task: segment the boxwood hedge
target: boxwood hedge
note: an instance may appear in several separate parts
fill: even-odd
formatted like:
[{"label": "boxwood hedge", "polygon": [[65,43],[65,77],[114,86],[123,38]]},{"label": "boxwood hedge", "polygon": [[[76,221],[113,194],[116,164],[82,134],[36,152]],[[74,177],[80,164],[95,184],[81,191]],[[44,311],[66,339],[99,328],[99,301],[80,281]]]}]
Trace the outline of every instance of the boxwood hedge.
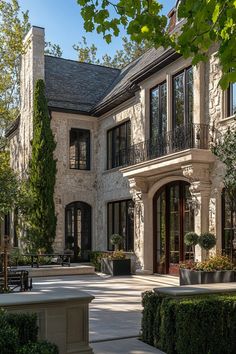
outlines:
[{"label": "boxwood hedge", "polygon": [[46,342],[47,341],[39,342],[37,341],[38,333],[37,318],[37,314],[23,313],[8,313],[0,309],[0,354],[32,354],[30,353],[38,354],[58,354],[58,348],[53,344]]},{"label": "boxwood hedge", "polygon": [[143,306],[142,327],[142,340],[147,343],[161,349],[168,354],[236,354],[236,295],[203,295],[196,297],[174,298],[161,295],[154,292],[145,292],[142,301]]}]

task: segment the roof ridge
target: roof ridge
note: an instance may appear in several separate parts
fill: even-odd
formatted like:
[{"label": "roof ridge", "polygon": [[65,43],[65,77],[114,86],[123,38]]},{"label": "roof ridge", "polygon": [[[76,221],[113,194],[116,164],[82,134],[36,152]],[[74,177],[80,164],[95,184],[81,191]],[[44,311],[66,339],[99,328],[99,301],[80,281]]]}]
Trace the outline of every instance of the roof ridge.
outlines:
[{"label": "roof ridge", "polygon": [[47,57],[60,60],[69,61],[73,62],[74,63],[86,65],[98,66],[104,68],[114,70],[116,70],[120,72],[123,69],[115,68],[99,64],[89,63],[75,60],[71,59],[64,58],[51,55],[46,54],[43,56]]}]

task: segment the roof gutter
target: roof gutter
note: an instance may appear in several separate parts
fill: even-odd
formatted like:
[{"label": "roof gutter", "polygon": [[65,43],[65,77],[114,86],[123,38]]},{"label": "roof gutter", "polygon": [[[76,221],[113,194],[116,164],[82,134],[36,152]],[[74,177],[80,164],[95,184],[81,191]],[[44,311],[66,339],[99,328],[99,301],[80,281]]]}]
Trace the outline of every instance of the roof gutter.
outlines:
[{"label": "roof gutter", "polygon": [[153,74],[176,60],[181,57],[181,54],[177,53],[172,48],[168,48],[158,59],[147,66],[141,71],[132,77],[131,77],[129,82],[123,90],[117,94],[113,96],[106,101],[93,108],[90,112],[92,115],[99,116],[105,113],[116,106],[118,100],[118,104],[119,104],[134,96],[136,91],[138,91],[140,88],[138,84],[149,77]]}]

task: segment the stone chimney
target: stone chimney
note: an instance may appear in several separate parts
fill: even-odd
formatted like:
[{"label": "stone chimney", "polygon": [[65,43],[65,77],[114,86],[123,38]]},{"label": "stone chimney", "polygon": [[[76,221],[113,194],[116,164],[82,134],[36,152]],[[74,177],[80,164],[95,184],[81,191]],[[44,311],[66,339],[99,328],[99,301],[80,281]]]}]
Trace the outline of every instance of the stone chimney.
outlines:
[{"label": "stone chimney", "polygon": [[26,49],[21,59],[21,73],[20,80],[21,78],[20,89],[21,100],[20,115],[19,137],[21,142],[20,171],[23,175],[27,169],[31,150],[31,142],[33,135],[33,102],[34,88],[35,84],[38,79],[44,79],[45,76],[44,61],[45,35],[44,28],[37,27],[33,26],[25,37],[24,41]]}]

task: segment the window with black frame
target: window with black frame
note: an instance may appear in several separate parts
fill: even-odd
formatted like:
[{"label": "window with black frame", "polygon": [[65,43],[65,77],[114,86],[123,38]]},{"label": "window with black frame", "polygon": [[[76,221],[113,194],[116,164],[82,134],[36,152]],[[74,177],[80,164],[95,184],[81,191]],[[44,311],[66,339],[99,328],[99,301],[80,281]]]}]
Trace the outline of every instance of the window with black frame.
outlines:
[{"label": "window with black frame", "polygon": [[173,128],[189,124],[191,124],[193,120],[193,71],[192,67],[184,69],[181,73],[176,74],[173,78]]},{"label": "window with black frame", "polygon": [[228,89],[228,93],[227,97],[228,99],[227,116],[231,116],[236,114],[236,83],[231,83]]},{"label": "window with black frame", "polygon": [[110,169],[121,166],[126,164],[127,159],[127,155],[129,152],[129,148],[131,144],[131,123],[130,121],[126,121],[126,122],[119,125],[111,129],[107,132],[107,169]]},{"label": "window with black frame", "polygon": [[86,170],[90,170],[90,132],[89,130],[72,128],[70,131],[70,140],[69,161],[70,169]]},{"label": "window with black frame", "polygon": [[124,242],[122,246],[123,250],[128,251],[133,251],[134,247],[134,204],[133,200],[125,200],[121,201],[113,202],[108,203],[107,212],[107,216],[108,238],[108,250],[113,250],[113,246],[110,242],[110,236],[113,234],[121,234],[124,238]]},{"label": "window with black frame", "polygon": [[234,258],[235,260],[236,256],[236,227],[235,229],[236,221],[236,198],[230,198],[226,190],[224,189],[222,193],[222,251],[224,254]]},{"label": "window with black frame", "polygon": [[162,155],[165,151],[166,143],[167,121],[167,89],[166,82],[164,82],[150,90],[150,96],[150,153],[151,157],[157,157]]},{"label": "window with black frame", "polygon": [[173,110],[172,119],[173,117],[172,124],[173,128],[169,138],[171,142],[171,146],[169,148],[173,151],[180,151],[189,148],[193,147],[195,133],[193,124],[193,72],[192,67],[184,69],[181,73],[176,74],[173,78],[173,105],[172,103]]}]

